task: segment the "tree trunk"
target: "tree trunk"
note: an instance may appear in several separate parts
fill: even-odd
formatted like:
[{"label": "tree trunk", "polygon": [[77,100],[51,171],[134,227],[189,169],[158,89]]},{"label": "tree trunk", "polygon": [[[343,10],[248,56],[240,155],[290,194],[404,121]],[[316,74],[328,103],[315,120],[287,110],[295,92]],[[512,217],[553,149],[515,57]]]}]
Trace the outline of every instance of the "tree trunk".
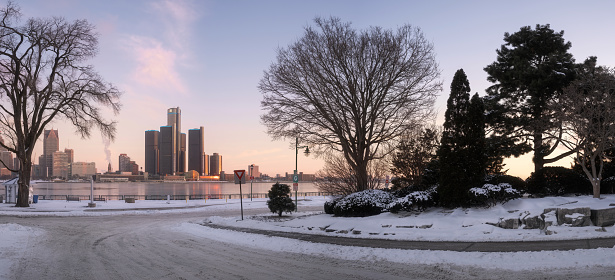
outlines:
[{"label": "tree trunk", "polygon": [[544,166],[544,159],[542,137],[542,133],[538,132],[534,134],[534,139],[533,143],[534,153],[533,161],[535,166],[535,169],[534,173],[537,174]]},{"label": "tree trunk", "polygon": [[592,181],[593,193],[593,198],[600,198],[600,179],[596,178],[594,178],[590,181]]},{"label": "tree trunk", "polygon": [[357,166],[355,173],[356,173],[357,181],[357,190],[360,191],[367,190],[368,188],[368,184],[369,184],[368,180],[367,161],[361,161]]},{"label": "tree trunk", "polygon": [[32,162],[28,158],[24,160],[20,160],[21,165],[19,170],[18,189],[18,193],[16,207],[29,207],[29,189],[31,174],[32,166]]}]

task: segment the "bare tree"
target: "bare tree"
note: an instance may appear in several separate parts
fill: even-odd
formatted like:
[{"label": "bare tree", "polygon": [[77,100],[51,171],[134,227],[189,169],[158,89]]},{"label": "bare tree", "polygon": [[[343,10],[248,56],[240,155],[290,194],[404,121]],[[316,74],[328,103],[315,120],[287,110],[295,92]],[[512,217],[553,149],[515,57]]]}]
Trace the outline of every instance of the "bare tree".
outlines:
[{"label": "bare tree", "polygon": [[21,25],[19,8],[10,1],[6,6],[0,9],[0,89],[2,93],[0,97],[0,128],[5,139],[10,139],[0,145],[15,154],[19,161],[19,170],[10,170],[19,173],[17,207],[28,207],[29,188],[32,166],[32,155],[37,141],[48,124],[54,120],[62,118],[73,124],[79,134],[83,137],[89,137],[94,127],[98,127],[105,138],[113,139],[116,131],[115,121],[106,121],[102,116],[100,105],[107,107],[117,114],[120,108],[119,100],[120,92],[112,85],[104,82],[91,66],[82,64],[97,53],[98,39],[93,26],[85,20],[69,22],[62,18],[30,18]]},{"label": "bare tree", "polygon": [[367,168],[368,178],[366,188],[359,189],[354,172],[344,157],[339,153],[327,155],[325,159],[325,165],[322,170],[319,170],[316,175],[318,179],[314,182],[316,186],[320,191],[330,193],[334,195],[346,195],[367,189],[377,189],[382,187],[382,182],[388,170],[389,166],[387,158],[382,158],[370,161]]},{"label": "bare tree", "polygon": [[577,79],[565,88],[561,110],[566,128],[574,145],[570,148],[577,151],[577,160],[593,186],[593,198],[600,198],[600,184],[605,159],[608,160],[607,151],[615,146],[615,70],[604,67],[596,67],[596,57],[591,57],[581,66]]},{"label": "bare tree", "polygon": [[306,27],[304,36],[287,48],[277,50],[277,59],[264,74],[258,87],[263,94],[262,108],[267,112],[260,117],[274,139],[285,139],[298,137],[310,145],[314,146],[317,153],[340,152],[351,168],[355,177],[358,191],[368,188],[368,166],[370,161],[389,154],[394,148],[393,142],[407,130],[431,117],[436,93],[442,89],[432,44],[425,39],[420,29],[405,25],[395,32],[376,27],[361,31],[352,30],[350,23],[343,23],[337,18],[324,19],[316,18],[315,23],[319,30]]}]

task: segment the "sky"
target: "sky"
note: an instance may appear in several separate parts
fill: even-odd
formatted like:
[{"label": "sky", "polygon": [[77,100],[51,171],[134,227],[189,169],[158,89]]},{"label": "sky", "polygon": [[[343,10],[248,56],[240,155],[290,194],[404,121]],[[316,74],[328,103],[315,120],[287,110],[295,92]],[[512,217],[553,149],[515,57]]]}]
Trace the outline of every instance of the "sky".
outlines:
[{"label": "sky", "polygon": [[[597,56],[599,65],[615,66],[615,21],[612,17],[615,1],[345,1],[212,1],[168,0],[138,1],[25,0],[17,2],[24,18],[60,16],[68,20],[85,19],[96,26],[99,37],[99,54],[89,61],[107,82],[114,84],[123,92],[121,102],[123,106],[119,115],[106,114],[118,122],[118,133],[114,142],[108,144],[113,169],[117,169],[119,154],[125,153],[140,166],[144,165],[144,132],[166,125],[166,109],[179,106],[182,111],[182,131],[203,126],[205,130],[205,153],[223,155],[223,170],[228,173],[255,163],[261,172],[273,176],[294,170],[295,156],[292,140],[273,141],[260,121],[262,95],[257,86],[264,73],[276,59],[276,50],[288,46],[303,36],[305,26],[313,26],[314,17],[337,17],[360,30],[374,25],[392,30],[407,23],[419,27],[434,46],[444,88],[436,102],[437,117],[436,124],[442,125],[452,78],[456,70],[463,68],[469,80],[472,91],[482,96],[490,85],[483,68],[496,60],[496,50],[502,45],[504,32],[516,32],[522,27],[548,23],[556,31],[565,30],[564,39],[573,43],[570,51],[579,63],[590,56]],[[95,162],[99,172],[106,169],[108,161],[103,140],[96,131],[89,139],[82,139],[64,119],[57,119],[50,128],[59,129],[60,149],[71,148],[75,150],[74,161]],[[526,178],[533,169],[530,155],[504,161],[509,174]],[[300,154],[298,160],[299,172],[314,173],[323,167],[322,159]],[[38,139],[36,157],[42,154],[42,139]],[[568,159],[556,165],[570,166]]]}]

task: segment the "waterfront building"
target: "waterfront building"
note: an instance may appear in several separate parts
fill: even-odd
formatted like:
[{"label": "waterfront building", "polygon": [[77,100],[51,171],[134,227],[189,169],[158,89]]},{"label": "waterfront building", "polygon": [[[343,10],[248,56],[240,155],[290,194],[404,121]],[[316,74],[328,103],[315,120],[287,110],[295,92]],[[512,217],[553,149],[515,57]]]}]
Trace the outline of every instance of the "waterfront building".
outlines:
[{"label": "waterfront building", "polygon": [[70,170],[69,165],[70,167],[69,158],[69,154],[66,153],[61,151],[57,151],[52,154],[52,176],[58,178],[69,179],[71,174],[70,175]]},{"label": "waterfront building", "polygon": [[[174,158],[173,162],[174,166],[172,168],[174,172],[182,172],[186,171],[182,169],[185,165],[185,153],[182,159],[181,149],[182,144],[181,121],[181,110],[178,106],[177,108],[169,108],[167,111],[167,126],[172,127],[173,133],[172,137],[174,138],[172,145],[172,155]],[[181,162],[183,158],[184,161],[183,164]],[[184,145],[184,152],[185,150],[185,143]]]},{"label": "waterfront building", "polygon": [[126,155],[128,154],[120,154],[119,157],[119,162],[118,169],[120,173],[123,172],[132,172],[131,166],[130,163],[131,159]]},{"label": "waterfront building", "polygon": [[193,170],[199,173],[199,175],[206,175],[204,171],[204,129],[201,125],[200,129],[190,129],[188,132],[188,170]]},{"label": "waterfront building", "polygon": [[81,178],[91,178],[91,176],[96,174],[97,172],[94,162],[73,162],[71,165],[71,171],[73,176],[77,176]]},{"label": "waterfront building", "polygon": [[209,159],[210,165],[210,170],[209,175],[214,176],[218,176],[221,174],[222,168],[222,156],[217,153],[215,153],[210,156],[210,161]]},{"label": "waterfront building", "polygon": [[252,165],[249,165],[247,171],[248,169],[249,176],[253,176],[256,179],[261,177],[261,172],[259,170],[259,166],[254,164],[250,164]]},{"label": "waterfront building", "polygon": [[145,172],[152,174],[159,174],[159,131],[153,130],[149,130],[145,132]]},{"label": "waterfront building", "polygon": [[39,164],[43,164],[42,167],[42,177],[49,177],[53,176],[53,153],[59,150],[59,137],[58,130],[44,130],[43,151],[43,155],[45,160],[43,162],[39,162]]},{"label": "waterfront building", "polygon": [[174,153],[175,141],[176,140],[174,126],[160,126],[159,145],[159,174],[164,175],[175,175],[176,169],[176,154]]}]

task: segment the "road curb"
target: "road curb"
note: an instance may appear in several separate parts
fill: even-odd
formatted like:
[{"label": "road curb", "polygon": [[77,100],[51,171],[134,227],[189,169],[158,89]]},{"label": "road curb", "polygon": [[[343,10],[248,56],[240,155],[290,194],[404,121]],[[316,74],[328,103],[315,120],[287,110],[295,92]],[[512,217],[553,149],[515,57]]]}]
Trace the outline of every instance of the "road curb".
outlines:
[{"label": "road curb", "polygon": [[541,251],[565,251],[583,249],[615,248],[615,238],[578,239],[574,240],[530,241],[493,241],[477,242],[455,241],[418,241],[362,238],[335,236],[276,231],[237,227],[219,225],[211,223],[200,224],[211,228],[236,231],[254,234],[258,234],[276,237],[281,237],[311,242],[347,246],[374,248],[416,250],[429,250],[446,251],[469,252],[518,252]]}]

